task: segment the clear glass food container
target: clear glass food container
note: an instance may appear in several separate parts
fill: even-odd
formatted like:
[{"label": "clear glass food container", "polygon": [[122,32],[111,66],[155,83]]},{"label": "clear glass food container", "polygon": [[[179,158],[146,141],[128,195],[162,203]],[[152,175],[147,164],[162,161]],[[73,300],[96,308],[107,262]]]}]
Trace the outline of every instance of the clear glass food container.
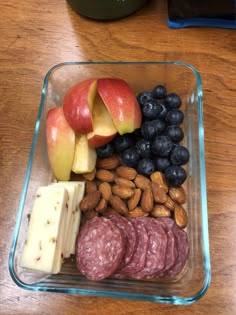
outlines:
[{"label": "clear glass food container", "polygon": [[[16,222],[9,258],[9,270],[12,278],[19,287],[30,290],[96,296],[142,300],[164,303],[184,305],[193,303],[202,297],[207,290],[211,279],[209,250],[208,227],[207,200],[205,171],[202,85],[200,74],[190,65],[178,62],[69,62],[56,65],[48,71],[45,77],[32,145]],[[101,281],[90,281],[79,274],[75,266],[75,261],[72,257],[64,263],[61,272],[55,275],[36,273],[27,271],[20,266],[20,261],[23,245],[26,237],[28,222],[28,215],[31,211],[37,188],[41,185],[47,185],[54,180],[49,165],[47,155],[45,129],[46,116],[49,109],[62,104],[63,98],[67,90],[76,83],[91,77],[118,77],[126,80],[136,94],[142,91],[150,90],[159,83],[164,84],[169,92],[176,92],[181,96],[183,103],[181,108],[185,115],[183,127],[185,131],[184,144],[190,152],[190,160],[186,167],[188,175],[185,185],[187,196],[187,202],[185,206],[189,220],[186,230],[188,234],[190,251],[189,258],[183,272],[174,279],[157,279],[152,281],[116,279],[109,278]]]}]

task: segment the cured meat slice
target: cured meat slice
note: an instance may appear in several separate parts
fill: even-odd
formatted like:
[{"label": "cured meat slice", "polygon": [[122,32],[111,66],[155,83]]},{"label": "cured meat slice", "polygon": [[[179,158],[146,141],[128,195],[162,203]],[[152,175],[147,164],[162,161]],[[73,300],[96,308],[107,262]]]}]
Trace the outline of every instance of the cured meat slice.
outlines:
[{"label": "cured meat slice", "polygon": [[90,280],[101,280],[111,275],[119,266],[124,254],[125,245],[123,236],[119,228],[110,220],[106,218],[96,217],[88,221],[87,221],[80,231],[76,248],[76,265],[79,271]]},{"label": "cured meat slice", "polygon": [[108,218],[120,229],[124,236],[125,242],[125,252],[119,268],[120,269],[129,263],[132,258],[133,255],[137,245],[137,233],[132,223],[126,218],[120,215],[110,215]]}]

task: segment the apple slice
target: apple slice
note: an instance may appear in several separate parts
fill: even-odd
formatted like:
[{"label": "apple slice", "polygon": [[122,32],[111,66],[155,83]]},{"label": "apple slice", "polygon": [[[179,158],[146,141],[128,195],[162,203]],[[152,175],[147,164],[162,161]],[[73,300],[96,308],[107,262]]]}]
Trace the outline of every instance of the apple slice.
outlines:
[{"label": "apple slice", "polygon": [[74,159],[72,167],[72,171],[77,174],[80,174],[90,172],[95,168],[96,162],[96,151],[95,149],[90,147],[88,144],[87,136],[85,135],[76,135],[75,146],[75,152]]},{"label": "apple slice", "polygon": [[97,95],[94,102],[93,111],[93,130],[92,132],[87,134],[88,142],[90,146],[96,148],[104,145],[111,141],[115,136],[117,134],[117,130],[109,113],[107,109],[100,96],[97,93]]},{"label": "apple slice", "polygon": [[75,133],[69,125],[66,120],[64,116],[62,107],[56,107],[48,111],[46,122],[46,135],[47,149],[49,161],[54,177],[58,180],[69,180],[72,166],[74,158],[75,146]]},{"label": "apple slice", "polygon": [[81,82],[77,84],[71,88],[69,90],[66,94],[63,101],[63,109],[66,120],[74,131],[80,134],[86,134],[93,131],[93,126],[92,111],[93,107],[94,99],[97,93],[97,80],[93,78],[94,79],[89,79]]},{"label": "apple slice", "polygon": [[130,133],[141,126],[142,115],[140,107],[133,92],[130,87],[125,81],[121,79],[109,78],[105,78],[97,80],[97,88],[98,92],[106,106],[113,120],[113,122],[120,135],[122,135],[126,133]]}]

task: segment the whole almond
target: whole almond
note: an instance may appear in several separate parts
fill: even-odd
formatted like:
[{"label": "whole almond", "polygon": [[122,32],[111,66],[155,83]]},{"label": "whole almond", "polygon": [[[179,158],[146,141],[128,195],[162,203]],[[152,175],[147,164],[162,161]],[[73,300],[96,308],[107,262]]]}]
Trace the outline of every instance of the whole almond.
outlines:
[{"label": "whole almond", "polygon": [[117,212],[122,215],[125,215],[128,211],[128,209],[126,205],[123,200],[120,197],[113,195],[112,194],[109,200],[109,202],[112,208]]},{"label": "whole almond", "polygon": [[81,211],[84,212],[89,210],[93,210],[97,205],[101,198],[101,192],[98,190],[95,191],[90,193],[84,196],[84,197],[81,201],[79,206]]},{"label": "whole almond", "polygon": [[124,178],[130,180],[134,180],[137,174],[137,171],[133,168],[125,166],[119,166],[116,170],[117,175],[122,178]]},{"label": "whole almond", "polygon": [[97,160],[96,165],[98,168],[107,169],[105,170],[110,170],[114,169],[120,165],[120,160],[118,156],[114,155],[111,156],[111,157],[100,159]]},{"label": "whole almond", "polygon": [[163,204],[167,201],[168,197],[164,189],[158,184],[154,182],[152,182],[151,185],[154,200],[156,203]]},{"label": "whole almond", "polygon": [[101,193],[103,198],[107,201],[110,199],[112,193],[111,189],[111,185],[109,183],[105,182],[104,182],[100,184],[98,188]]},{"label": "whole almond", "polygon": [[150,186],[148,186],[144,191],[142,195],[141,202],[141,207],[143,211],[148,213],[152,211],[153,207],[153,195],[152,190]]},{"label": "whole almond", "polygon": [[108,206],[106,209],[106,210],[103,214],[103,216],[107,216],[116,214],[117,216],[117,211],[113,209],[113,208]]},{"label": "whole almond", "polygon": [[168,196],[167,195],[167,199],[165,203],[164,202],[164,206],[166,206],[169,210],[174,211],[175,205],[176,205],[174,201]]},{"label": "whole almond", "polygon": [[134,188],[136,187],[134,183],[135,182],[133,182],[130,180],[124,178],[118,177],[114,179],[115,183],[118,185],[120,185],[124,187],[130,188]]},{"label": "whole almond", "polygon": [[104,213],[106,211],[107,207],[107,202],[103,197],[99,202],[95,208],[96,211],[100,213]]},{"label": "whole almond", "polygon": [[128,205],[129,211],[130,211],[137,207],[138,204],[141,198],[142,193],[141,189],[137,188],[138,189],[134,189],[134,193],[132,197],[130,199],[129,198],[127,203]]},{"label": "whole almond", "polygon": [[137,187],[138,188],[139,188],[144,191],[151,182],[148,178],[142,175],[138,174],[135,179],[134,182]]},{"label": "whole almond", "polygon": [[94,169],[94,170],[88,173],[86,173],[82,174],[82,175],[84,179],[92,181],[95,177],[96,171],[96,169]]},{"label": "whole almond", "polygon": [[97,212],[94,210],[89,210],[84,213],[84,214],[87,220],[89,220],[97,216],[98,216],[98,212]]},{"label": "whole almond", "polygon": [[184,187],[170,187],[169,190],[169,194],[172,200],[180,204],[184,204],[186,201],[186,194],[184,189],[182,188]]},{"label": "whole almond", "polygon": [[137,207],[127,213],[127,216],[130,217],[135,218],[140,217],[147,216],[150,214],[148,213],[143,211],[141,207],[137,206],[139,207]]},{"label": "whole almond", "polygon": [[154,217],[170,217],[170,210],[166,207],[163,205],[154,205],[153,209],[151,213],[151,216]]},{"label": "whole almond", "polygon": [[86,194],[96,191],[97,189],[96,183],[93,181],[88,180],[87,179],[85,188]]},{"label": "whole almond", "polygon": [[111,171],[103,169],[98,169],[100,170],[97,170],[96,174],[96,178],[103,182],[113,182],[115,177],[114,173],[111,172]]},{"label": "whole almond", "polygon": [[161,172],[155,171],[157,172],[153,172],[150,177],[152,182],[154,182],[158,184],[163,188],[166,193],[168,192],[169,188],[164,178],[164,176]]},{"label": "whole almond", "polygon": [[183,229],[184,228],[187,226],[188,222],[188,218],[187,214],[185,210],[182,206],[177,204],[175,207],[174,212],[174,218],[176,223],[179,227]]},{"label": "whole almond", "polygon": [[114,195],[116,195],[122,199],[127,199],[133,196],[134,192],[133,189],[121,186],[122,185],[113,185],[112,187],[112,191]]}]

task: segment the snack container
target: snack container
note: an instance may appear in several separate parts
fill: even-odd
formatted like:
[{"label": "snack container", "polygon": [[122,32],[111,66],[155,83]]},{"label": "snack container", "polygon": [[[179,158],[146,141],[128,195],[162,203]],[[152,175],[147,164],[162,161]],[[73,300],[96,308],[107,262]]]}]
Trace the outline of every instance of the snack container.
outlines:
[{"label": "snack container", "polygon": [[[211,279],[208,228],[207,202],[204,145],[203,109],[202,94],[202,83],[200,75],[191,65],[178,62],[66,62],[55,66],[49,70],[45,77],[43,86],[41,99],[27,168],[12,241],[9,258],[9,270],[12,278],[19,287],[29,290],[93,296],[97,296],[143,300],[162,303],[185,305],[194,303],[206,293]],[[71,86],[80,81],[94,77],[98,78],[106,77],[122,78],[128,82],[135,94],[144,91],[148,91],[158,84],[164,84],[169,92],[176,92],[182,99],[181,109],[185,116],[183,128],[185,133],[184,142],[190,153],[190,160],[185,167],[188,175],[185,185],[187,196],[187,201],[185,205],[189,220],[186,230],[188,236],[190,252],[187,263],[183,271],[174,279],[139,280],[114,279],[110,278],[100,281],[90,281],[80,275],[75,266],[75,258],[68,259],[64,264],[60,273],[52,275],[27,271],[20,266],[20,261],[23,247],[27,232],[28,216],[31,211],[38,186],[47,185],[54,181],[48,161],[46,143],[46,117],[49,109],[62,104],[64,95]]]}]

